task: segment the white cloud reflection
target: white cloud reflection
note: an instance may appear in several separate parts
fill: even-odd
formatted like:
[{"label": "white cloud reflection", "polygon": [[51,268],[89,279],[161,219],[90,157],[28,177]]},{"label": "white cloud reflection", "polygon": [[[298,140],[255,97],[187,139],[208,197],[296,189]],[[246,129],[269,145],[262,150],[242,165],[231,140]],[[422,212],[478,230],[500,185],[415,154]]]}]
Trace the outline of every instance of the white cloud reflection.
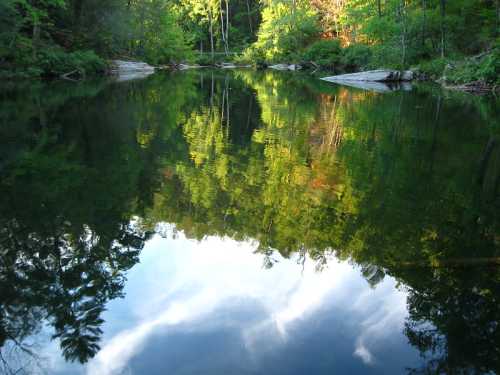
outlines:
[{"label": "white cloud reflection", "polygon": [[[132,358],[141,352],[153,334],[161,329],[163,333],[173,328],[201,321],[209,323],[214,312],[230,302],[248,300],[259,304],[265,313],[264,318],[248,322],[241,330],[242,343],[250,355],[259,350],[271,350],[277,345],[287,342],[289,326],[298,321],[305,320],[315,312],[328,305],[335,315],[335,305],[364,316],[369,312],[370,317],[362,320],[359,337],[353,342],[344,344],[353,346],[353,354],[369,366],[376,360],[370,348],[387,335],[387,329],[391,327],[400,331],[405,314],[405,295],[395,289],[393,280],[386,280],[374,290],[361,278],[359,272],[346,263],[331,261],[327,269],[321,272],[316,272],[312,261],[307,260],[303,273],[302,266],[293,261],[281,259],[272,269],[266,270],[262,267],[262,255],[254,253],[256,247],[250,243],[239,243],[229,239],[209,238],[201,242],[187,240],[181,233],[176,240],[157,237],[147,243],[141,257],[141,262],[130,273],[126,291],[126,300],[114,301],[112,310],[121,310],[123,314],[114,313],[114,318],[107,317],[108,322],[120,315],[123,326],[129,327],[110,334],[103,340],[102,349],[86,368],[87,375],[111,375],[125,373]],[[275,337],[275,342],[269,342],[269,337]]]}]

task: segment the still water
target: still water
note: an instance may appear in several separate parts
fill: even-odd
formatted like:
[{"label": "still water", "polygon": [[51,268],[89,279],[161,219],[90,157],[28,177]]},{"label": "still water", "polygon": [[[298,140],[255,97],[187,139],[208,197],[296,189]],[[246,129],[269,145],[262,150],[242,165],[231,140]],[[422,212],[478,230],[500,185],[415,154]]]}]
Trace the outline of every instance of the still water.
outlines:
[{"label": "still water", "polygon": [[0,373],[113,375],[130,374],[500,374],[500,112],[497,100],[443,91],[431,85],[416,85],[413,89],[382,94],[334,85],[295,72],[206,71],[159,73],[144,80],[116,83],[105,81],[1,86],[0,104]]}]

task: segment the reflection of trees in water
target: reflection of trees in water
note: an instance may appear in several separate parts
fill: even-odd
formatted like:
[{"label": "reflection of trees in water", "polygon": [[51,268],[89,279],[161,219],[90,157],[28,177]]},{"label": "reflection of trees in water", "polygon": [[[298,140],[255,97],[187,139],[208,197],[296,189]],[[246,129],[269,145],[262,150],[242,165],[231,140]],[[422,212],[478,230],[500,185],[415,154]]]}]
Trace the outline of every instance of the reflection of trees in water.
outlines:
[{"label": "reflection of trees in water", "polygon": [[[176,143],[175,128],[179,108],[190,93],[183,82],[180,88],[173,79],[171,86],[163,88],[153,81],[109,87],[103,97],[86,96],[87,105],[82,107],[81,102],[72,100],[75,89],[30,92],[36,109],[31,108],[30,101],[10,102],[0,108],[0,118],[5,119],[2,133],[13,142],[12,153],[15,157],[6,157],[0,185],[0,321],[0,361],[4,372],[30,371],[31,366],[39,363],[43,368],[43,358],[37,358],[33,335],[46,332],[45,323],[52,326],[53,338],[59,341],[63,356],[70,361],[86,362],[97,353],[102,332],[102,314],[108,301],[122,296],[126,271],[137,263],[140,251],[151,234],[131,220],[133,215],[140,214],[150,203],[152,192],[160,181],[158,177],[159,163],[163,150]],[[15,117],[16,122],[9,126],[10,108],[24,105],[26,117]],[[20,128],[28,135],[19,138]],[[106,106],[105,111],[100,107],[103,100]],[[58,110],[64,103],[64,111]]]},{"label": "reflection of trees in water", "polygon": [[[155,199],[152,217],[174,223],[189,236],[201,238],[207,235],[231,236],[236,239],[257,239],[267,268],[273,265],[272,251],[276,249],[286,256],[296,252],[302,262],[306,253],[321,267],[325,266],[329,253],[355,261],[373,287],[389,273],[409,289],[408,305],[410,313],[406,331],[411,343],[429,356],[428,367],[412,371],[450,373],[496,371],[499,363],[498,326],[499,311],[498,266],[490,266],[498,261],[499,206],[498,186],[475,184],[488,158],[487,181],[497,181],[496,155],[488,149],[488,131],[475,112],[460,103],[422,92],[393,94],[385,96],[336,88],[317,96],[317,88],[278,73],[260,74],[238,72],[237,76],[253,89],[258,101],[260,122],[253,131],[251,143],[242,148],[231,144],[219,109],[237,101],[227,97],[226,83],[216,83],[212,101],[220,104],[211,108],[203,106],[193,112],[182,129],[194,162],[181,159],[170,166],[168,179]],[[477,344],[479,350],[462,356],[461,347],[469,340]],[[232,110],[224,113],[244,112],[250,106],[237,106],[240,111]],[[470,277],[469,273],[489,276]]]},{"label": "reflection of trees in water", "polygon": [[408,298],[409,317],[405,325],[405,331],[410,343],[419,349],[427,360],[422,368],[412,369],[412,373],[438,374],[473,373],[497,373],[500,367],[500,334],[498,324],[500,309],[498,298],[500,294],[500,279],[498,266],[476,267],[459,267],[422,270],[418,280],[412,280]]},{"label": "reflection of trees in water", "polygon": [[99,348],[98,343],[102,332],[100,327],[103,322],[101,315],[108,301],[121,296],[125,279],[124,272],[137,263],[139,253],[148,235],[129,224],[119,224],[114,233],[97,233],[86,227],[73,227],[70,223],[56,220],[50,223],[50,233],[39,234],[14,220],[3,223],[1,235],[1,247],[2,257],[0,269],[2,302],[0,312],[2,320],[1,334],[3,341],[10,340],[22,346],[22,340],[41,328],[42,321],[48,321],[55,329],[53,338],[59,338],[64,356],[67,360],[85,362],[96,354]]},{"label": "reflection of trees in water", "polygon": [[[499,257],[498,148],[473,111],[421,91],[384,96],[327,86],[291,74],[242,72],[224,74],[211,72],[161,77],[108,90],[105,96],[89,104],[85,113],[76,104],[67,106],[58,118],[57,111],[32,111],[26,136],[14,138],[24,141],[16,163],[7,165],[0,187],[1,226],[0,235],[0,262],[1,316],[0,343],[20,343],[39,329],[41,320],[50,321],[68,359],[84,362],[97,352],[103,313],[107,301],[122,294],[126,270],[134,265],[149,232],[160,221],[173,223],[189,237],[202,238],[208,235],[257,240],[267,268],[276,263],[271,254],[276,249],[286,256],[298,252],[300,262],[310,258],[325,268],[330,253],[355,262],[373,287],[389,274],[409,288],[409,317],[405,331],[411,343],[429,356],[426,368],[411,370],[426,373],[498,370],[499,268],[478,266]],[[33,132],[43,134],[44,143],[33,148]],[[463,346],[468,339],[481,349],[465,352]],[[129,222],[134,213],[142,218],[135,225]],[[76,123],[72,128],[58,127],[58,123]],[[481,145],[469,139],[485,141]]]}]

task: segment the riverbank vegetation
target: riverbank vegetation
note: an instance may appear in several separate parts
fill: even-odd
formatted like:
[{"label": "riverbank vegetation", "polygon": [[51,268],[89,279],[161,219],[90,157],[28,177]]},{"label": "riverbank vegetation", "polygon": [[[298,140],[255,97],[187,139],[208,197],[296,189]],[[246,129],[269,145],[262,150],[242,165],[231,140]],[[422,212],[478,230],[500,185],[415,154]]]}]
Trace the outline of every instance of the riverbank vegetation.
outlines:
[{"label": "riverbank vegetation", "polygon": [[426,78],[441,78],[447,82],[459,84],[478,80],[493,85],[499,83],[500,71],[500,0],[358,0],[352,1],[336,0],[112,0],[104,2],[95,0],[3,0],[0,5],[0,71],[2,77],[56,76],[73,71],[86,75],[105,72],[107,59],[122,58],[143,60],[156,65],[184,62],[207,64],[224,61],[260,64],[279,62],[298,63],[337,72],[344,72],[375,68],[413,68]]}]

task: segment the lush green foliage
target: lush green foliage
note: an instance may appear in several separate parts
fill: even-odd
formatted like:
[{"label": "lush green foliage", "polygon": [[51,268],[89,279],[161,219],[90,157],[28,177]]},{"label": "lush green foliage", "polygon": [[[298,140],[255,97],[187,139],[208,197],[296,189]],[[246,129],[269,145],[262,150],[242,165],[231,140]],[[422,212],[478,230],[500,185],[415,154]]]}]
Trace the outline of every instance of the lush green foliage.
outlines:
[{"label": "lush green foliage", "polygon": [[373,53],[369,46],[362,44],[353,44],[346,47],[343,52],[343,57],[342,62],[346,70],[353,70],[368,67],[371,63]]},{"label": "lush green foliage", "polygon": [[336,71],[355,71],[369,67],[372,62],[373,53],[369,46],[361,44],[354,44],[343,48],[337,38],[332,40],[320,40],[313,43],[308,47],[302,55],[301,58],[303,62],[311,62],[324,68]]},{"label": "lush green foliage", "polygon": [[113,0],[104,2],[92,0],[72,0],[32,1],[8,0],[0,5],[0,20],[2,24],[0,31],[0,67],[12,74],[20,73],[24,75],[39,76],[61,75],[75,70],[87,75],[102,73],[105,69],[105,61],[97,55],[107,58],[126,55],[144,59],[151,63],[157,64],[189,58],[191,49],[189,39],[178,23],[178,16],[172,3],[166,0],[128,1]]},{"label": "lush green foliage", "polygon": [[492,85],[498,85],[500,82],[500,48],[497,47],[484,54],[473,57],[458,60],[442,58],[435,59],[418,64],[418,69],[420,73],[430,78],[436,79],[441,78],[445,83],[460,84],[479,81]]},{"label": "lush green foliage", "polygon": [[48,48],[40,51],[38,56],[37,65],[43,72],[49,72],[52,74],[59,75],[76,70],[82,74],[94,74],[103,73],[106,69],[106,63],[92,51],[84,51],[66,52],[58,48],[50,49]]},{"label": "lush green foliage", "polygon": [[[295,10],[294,4],[276,0],[264,2],[263,19],[256,43],[248,50],[246,57],[256,59],[299,61],[300,53],[306,59],[316,58],[319,65],[333,67],[342,62],[346,70],[387,67],[406,68],[422,62],[422,70],[437,76],[441,76],[447,63],[429,62],[438,58],[449,61],[461,60],[463,56],[481,53],[494,47],[494,41],[499,33],[499,3],[491,1],[459,0],[451,2],[432,0],[374,0],[336,1],[324,0],[299,2]],[[493,54],[478,66],[469,65],[457,74],[456,81],[479,78],[491,82],[497,74],[496,66],[498,58]],[[337,40],[347,49],[343,59],[339,59],[339,51],[329,51],[331,39]],[[302,12],[310,17],[292,17]],[[301,38],[294,35],[300,29]]]},{"label": "lush green foliage", "polygon": [[280,2],[271,2],[262,10],[262,22],[258,34],[258,38],[253,48],[260,54],[264,56],[266,60],[275,61],[284,59],[297,58],[299,52],[313,40],[320,31],[316,21],[316,14],[310,5],[308,1],[298,1],[295,6],[289,6],[288,3]]},{"label": "lush green foliage", "polygon": [[477,60],[475,59],[468,59],[449,66],[445,71],[445,79],[450,82],[457,83],[464,83],[481,80],[482,81],[494,84],[500,83],[500,48],[496,48],[489,54]]},{"label": "lush green foliage", "polygon": [[307,61],[313,61],[318,64],[324,66],[333,66],[341,62],[342,58],[342,49],[339,40],[322,40],[312,43],[306,50],[303,55],[303,59]]},{"label": "lush green foliage", "polygon": [[455,82],[463,82],[477,79],[492,83],[498,75],[498,53],[494,52],[479,61],[464,60],[464,56],[470,56],[493,50],[500,26],[498,1],[479,0],[354,0],[296,0],[292,1],[272,0],[110,0],[105,2],[96,0],[4,0],[0,5],[0,69],[9,71],[8,75],[58,75],[75,69],[90,74],[102,71],[103,61],[98,61],[88,51],[81,55],[72,53],[91,50],[103,58],[121,57],[141,59],[154,64],[199,60],[203,64],[236,58],[240,61],[255,63],[264,62],[292,62],[311,61],[323,67],[344,70],[387,67],[403,68],[420,65],[421,70],[431,75],[441,76],[447,64],[457,68],[446,76]]}]

